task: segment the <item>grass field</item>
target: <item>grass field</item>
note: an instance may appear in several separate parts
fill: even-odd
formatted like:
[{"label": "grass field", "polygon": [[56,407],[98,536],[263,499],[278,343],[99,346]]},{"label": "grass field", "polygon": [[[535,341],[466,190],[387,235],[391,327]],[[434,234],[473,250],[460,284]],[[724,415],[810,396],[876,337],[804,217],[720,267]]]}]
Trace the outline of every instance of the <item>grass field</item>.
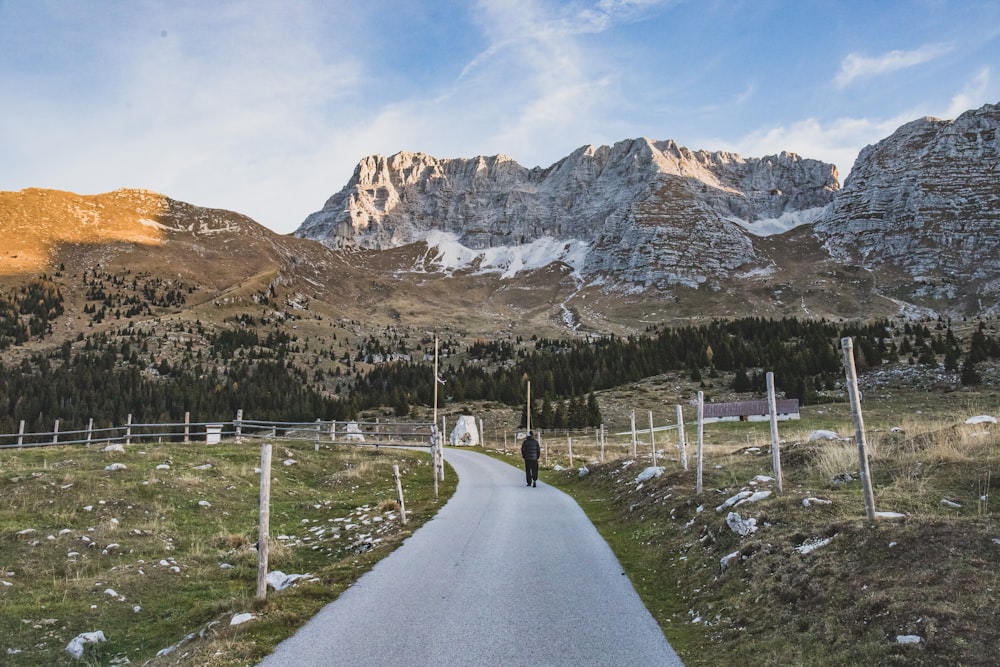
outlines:
[{"label": "grass field", "polygon": [[[120,664],[252,665],[435,514],[454,490],[455,476],[446,474],[435,499],[429,454],[422,452],[364,447],[328,447],[276,442],[273,452],[270,571],[306,575],[280,593],[270,589],[266,601],[256,601],[260,445],[223,443],[218,445],[146,444],[128,446],[124,452],[105,452],[102,445],[0,450],[0,663],[7,665]],[[86,646],[81,660],[74,660],[65,648],[78,634],[102,631],[107,641]],[[399,465],[409,522],[402,527],[392,468]],[[250,622],[230,626],[234,614],[253,614]]]},{"label": "grass field", "polygon": [[[853,439],[807,441],[810,431],[829,428],[844,436],[853,436],[849,407],[840,403],[804,409],[802,421],[781,423],[783,494],[775,488],[768,423],[706,424],[703,494],[695,494],[694,428],[688,424],[689,471],[681,470],[674,437],[660,445],[659,474],[639,482],[639,475],[652,464],[647,438],[637,458],[618,450],[600,464],[595,451],[576,445],[574,468],[561,470],[569,461],[554,451],[544,478],[575,497],[615,551],[636,588],[687,665],[995,665],[1000,632],[995,600],[1000,581],[1000,524],[995,513],[1000,432],[996,424],[965,424],[967,416],[1000,414],[997,394],[934,396],[917,392],[865,403],[865,420],[876,509],[904,516],[868,522],[858,476],[858,454]],[[742,537],[727,525],[730,512],[755,521],[755,531]],[[722,506],[732,497],[765,491],[761,499],[730,507]],[[848,472],[856,481],[833,481]]]}]

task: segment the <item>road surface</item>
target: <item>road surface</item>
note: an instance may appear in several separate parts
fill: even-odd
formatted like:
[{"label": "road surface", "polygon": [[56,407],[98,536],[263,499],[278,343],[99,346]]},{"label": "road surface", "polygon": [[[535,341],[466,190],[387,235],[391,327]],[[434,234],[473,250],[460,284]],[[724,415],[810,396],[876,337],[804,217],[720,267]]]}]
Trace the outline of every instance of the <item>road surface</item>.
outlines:
[{"label": "road surface", "polygon": [[526,486],[523,471],[479,453],[448,448],[446,458],[460,478],[455,494],[432,520],[416,531],[405,543],[320,612],[260,663],[260,667],[357,666],[471,666],[683,666],[622,570],[619,562],[578,505],[567,495],[542,483],[536,488]]}]

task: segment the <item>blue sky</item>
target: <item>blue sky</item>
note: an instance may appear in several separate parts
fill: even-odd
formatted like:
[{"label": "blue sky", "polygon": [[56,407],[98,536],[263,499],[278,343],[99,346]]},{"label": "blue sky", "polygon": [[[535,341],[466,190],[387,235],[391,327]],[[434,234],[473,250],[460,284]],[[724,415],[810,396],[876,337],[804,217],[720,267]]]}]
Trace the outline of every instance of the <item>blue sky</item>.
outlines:
[{"label": "blue sky", "polygon": [[358,160],[367,155],[419,150],[441,158],[505,153],[527,167],[550,165],[580,146],[640,137],[671,139],[692,149],[733,151],[750,158],[786,151],[837,164],[843,181],[860,149],[891,134],[899,125],[923,116],[946,118],[1000,99],[1000,0],[752,0],[490,0],[485,2],[440,0],[191,0],[0,0],[0,191],[40,186],[91,195],[124,187],[147,188],[192,204],[236,210],[279,232],[289,233],[348,181]]}]

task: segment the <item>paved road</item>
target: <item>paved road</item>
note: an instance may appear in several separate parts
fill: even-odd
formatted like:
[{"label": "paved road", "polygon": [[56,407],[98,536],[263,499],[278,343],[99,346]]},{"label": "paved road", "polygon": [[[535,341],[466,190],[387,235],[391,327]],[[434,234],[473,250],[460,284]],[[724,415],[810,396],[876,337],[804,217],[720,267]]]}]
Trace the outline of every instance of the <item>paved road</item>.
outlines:
[{"label": "paved road", "polygon": [[259,667],[353,666],[527,666],[682,666],[607,545],[575,502],[567,495],[542,483],[535,488],[525,487],[523,471],[475,452],[447,449],[446,458],[460,477],[456,492],[436,516],[280,646]]}]

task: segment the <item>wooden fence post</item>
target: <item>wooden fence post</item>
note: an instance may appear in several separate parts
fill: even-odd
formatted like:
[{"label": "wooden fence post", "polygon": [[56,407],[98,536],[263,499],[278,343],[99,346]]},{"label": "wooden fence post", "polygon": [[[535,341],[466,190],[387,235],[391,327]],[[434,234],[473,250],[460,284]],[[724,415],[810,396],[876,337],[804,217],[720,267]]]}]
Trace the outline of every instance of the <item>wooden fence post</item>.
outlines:
[{"label": "wooden fence post", "polygon": [[398,465],[394,463],[393,470],[398,500],[400,507],[401,525],[406,525],[407,521],[403,491],[401,483],[401,479]]},{"label": "wooden fence post", "polygon": [[133,418],[133,414],[127,414],[127,421],[125,441],[125,445],[130,445],[131,437],[131,427]]},{"label": "wooden fence post", "polygon": [[600,443],[600,461],[603,463],[605,459],[605,425],[602,423],[600,427],[599,441]]},{"label": "wooden fence post", "polygon": [[657,462],[655,441],[654,432],[653,415],[652,410],[648,411],[649,426],[650,442],[652,454],[652,464],[655,468]]},{"label": "wooden fence post", "polygon": [[87,445],[91,445],[94,418],[90,417],[88,423],[86,441]]},{"label": "wooden fence post", "polygon": [[773,371],[766,374],[766,380],[770,418],[770,428],[772,444],[772,460],[777,489],[779,493],[783,493],[783,484],[781,462],[780,442],[778,433],[776,400]]},{"label": "wooden fence post", "polygon": [[446,421],[446,417],[442,415],[442,428],[438,443],[438,453],[439,475],[440,481],[444,481],[443,447],[445,434],[447,433]]},{"label": "wooden fence post", "polygon": [[696,495],[701,495],[703,490],[703,434],[704,412],[704,396],[702,391],[698,391],[697,419],[697,450]]},{"label": "wooden fence post", "polygon": [[235,430],[235,438],[237,444],[241,444],[242,440],[242,431],[243,409],[238,409],[237,411],[235,423],[234,422]]},{"label": "wooden fence post", "polygon": [[190,412],[185,412],[184,438],[184,444],[190,444]]},{"label": "wooden fence post", "polygon": [[633,408],[630,414],[631,433],[632,443],[632,453],[633,459],[637,458],[637,443],[636,422],[635,411]]},{"label": "wooden fence post", "polygon": [[25,420],[20,420],[18,435],[18,447],[23,446],[23,439],[25,428]]},{"label": "wooden fence post", "polygon": [[438,436],[437,425],[436,423],[431,426],[431,438],[430,447],[432,474],[435,498],[437,498],[439,494],[439,484],[437,466],[438,468]]},{"label": "wooden fence post", "polygon": [[567,441],[569,462],[569,466],[572,468],[574,464],[573,450],[572,445],[572,439],[567,433]]},{"label": "wooden fence post", "polygon": [[54,424],[53,437],[52,444],[54,445],[58,443],[59,424],[59,420],[57,419]]},{"label": "wooden fence post", "polygon": [[858,454],[860,474],[867,517],[869,521],[873,521],[877,518],[868,463],[866,436],[861,408],[861,399],[859,390],[853,350],[853,339],[845,336],[841,341],[845,366],[848,392],[852,410]]},{"label": "wooden fence post", "polygon": [[676,412],[678,436],[678,445],[681,461],[683,471],[688,471],[688,462],[686,450],[683,414],[682,406],[678,404],[676,407]]},{"label": "wooden fence post", "polygon": [[262,600],[266,599],[267,589],[268,554],[270,485],[272,445],[266,442],[262,444],[260,469],[261,469],[259,511],[258,555],[259,553],[256,593],[257,599]]},{"label": "wooden fence post", "polygon": [[316,419],[315,431],[314,442],[314,451],[318,452],[320,447],[321,419]]}]

